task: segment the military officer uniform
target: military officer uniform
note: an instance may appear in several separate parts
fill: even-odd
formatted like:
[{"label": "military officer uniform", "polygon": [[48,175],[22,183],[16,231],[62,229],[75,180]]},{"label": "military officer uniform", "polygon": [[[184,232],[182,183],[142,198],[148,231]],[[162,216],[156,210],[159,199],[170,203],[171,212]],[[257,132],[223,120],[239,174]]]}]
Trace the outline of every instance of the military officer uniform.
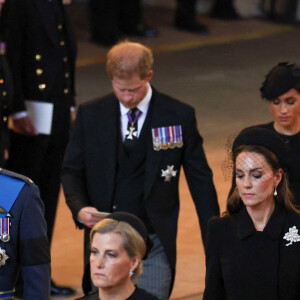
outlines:
[{"label": "military officer uniform", "polygon": [[47,236],[46,223],[44,217],[44,206],[40,198],[37,186],[29,179],[21,175],[2,169],[0,171],[0,275],[0,298],[9,299],[13,299],[14,295],[14,289],[19,271],[22,270],[24,285],[24,299],[29,300],[49,300],[50,296],[50,251]]},{"label": "military officer uniform", "polygon": [[48,228],[48,237],[51,242],[55,218],[60,182],[59,176],[64,153],[69,134],[70,118],[70,109],[75,105],[74,98],[74,76],[76,49],[75,39],[66,9],[61,0],[12,0],[9,4],[9,13],[7,19],[7,55],[13,77],[14,89],[14,96],[12,106],[12,118],[21,117],[26,110],[26,100],[34,101],[42,105],[48,104],[53,105],[53,113],[51,130],[50,134],[39,134],[35,136],[30,136],[13,131],[11,137],[10,158],[8,162],[8,169],[25,175],[32,179],[39,187],[42,199],[45,205],[45,216]]}]

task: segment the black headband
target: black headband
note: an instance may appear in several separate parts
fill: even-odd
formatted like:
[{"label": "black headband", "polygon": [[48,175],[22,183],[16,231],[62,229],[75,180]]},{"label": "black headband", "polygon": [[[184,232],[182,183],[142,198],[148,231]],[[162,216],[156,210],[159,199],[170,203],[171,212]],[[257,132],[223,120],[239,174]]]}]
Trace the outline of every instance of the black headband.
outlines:
[{"label": "black headband", "polygon": [[145,259],[147,255],[147,254],[151,249],[153,245],[152,241],[148,236],[146,227],[142,221],[136,216],[132,214],[125,212],[115,212],[110,214],[105,218],[113,219],[113,220],[125,222],[132,226],[140,235],[143,239],[146,245],[147,249],[146,253],[143,259]]}]

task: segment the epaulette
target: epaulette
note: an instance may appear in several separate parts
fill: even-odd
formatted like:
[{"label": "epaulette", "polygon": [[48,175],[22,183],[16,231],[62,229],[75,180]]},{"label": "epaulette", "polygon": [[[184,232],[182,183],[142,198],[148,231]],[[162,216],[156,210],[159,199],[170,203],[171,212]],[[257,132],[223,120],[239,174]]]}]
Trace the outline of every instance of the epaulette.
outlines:
[{"label": "epaulette", "polygon": [[24,176],[4,169],[0,169],[0,212],[0,218],[4,218],[9,215],[10,210],[23,187],[26,183],[29,184],[33,184],[31,180],[31,183],[28,178]]},{"label": "epaulette", "polygon": [[18,179],[30,184],[34,184],[33,180],[32,180],[28,177],[25,176],[8,170],[1,168],[0,169],[0,174],[14,178]]}]

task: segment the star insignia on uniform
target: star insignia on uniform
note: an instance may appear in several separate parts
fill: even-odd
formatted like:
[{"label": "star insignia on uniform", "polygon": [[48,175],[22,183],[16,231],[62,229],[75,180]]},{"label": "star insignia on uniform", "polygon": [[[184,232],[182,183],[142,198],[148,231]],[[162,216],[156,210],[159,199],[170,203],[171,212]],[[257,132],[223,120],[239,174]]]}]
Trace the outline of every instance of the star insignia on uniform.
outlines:
[{"label": "star insignia on uniform", "polygon": [[294,227],[289,228],[289,232],[285,233],[284,237],[282,238],[284,239],[288,241],[289,241],[289,243],[285,245],[287,246],[292,245],[293,242],[300,242],[300,236],[298,234],[298,228],[297,230],[296,226],[292,226]]},{"label": "star insignia on uniform", "polygon": [[6,255],[6,251],[5,250],[0,248],[0,267],[5,265],[6,261],[9,257]]},{"label": "star insignia on uniform", "polygon": [[133,136],[136,137],[137,137],[137,130],[136,132],[134,127],[130,127],[128,131],[127,129],[125,136],[126,134],[126,139],[128,139],[133,140]]},{"label": "star insignia on uniform", "polygon": [[170,166],[167,166],[167,169],[165,170],[161,169],[162,175],[161,173],[161,177],[165,177],[165,180],[163,181],[167,182],[171,181],[172,177],[176,177],[177,171],[178,170],[174,170],[174,165]]}]

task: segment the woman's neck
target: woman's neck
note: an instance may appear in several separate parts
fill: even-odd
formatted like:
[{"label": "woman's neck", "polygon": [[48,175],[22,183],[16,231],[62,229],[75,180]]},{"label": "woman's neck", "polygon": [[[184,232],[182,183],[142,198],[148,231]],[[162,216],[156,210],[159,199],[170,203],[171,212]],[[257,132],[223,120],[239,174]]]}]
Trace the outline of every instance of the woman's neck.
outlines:
[{"label": "woman's neck", "polygon": [[274,123],[274,127],[275,131],[276,131],[281,134],[290,136],[293,135],[298,134],[296,133],[300,132],[300,117],[299,115],[298,121],[294,124],[288,127],[284,127],[279,124],[275,122]]},{"label": "woman's neck", "polygon": [[257,207],[246,206],[246,208],[252,220],[257,231],[263,231],[269,220],[275,208],[275,204],[274,200],[268,203],[261,203],[263,204]]},{"label": "woman's neck", "polygon": [[126,283],[122,286],[118,286],[107,288],[99,288],[99,298],[102,300],[124,300],[126,299],[134,293],[135,287],[131,281],[130,279],[129,282]]}]

